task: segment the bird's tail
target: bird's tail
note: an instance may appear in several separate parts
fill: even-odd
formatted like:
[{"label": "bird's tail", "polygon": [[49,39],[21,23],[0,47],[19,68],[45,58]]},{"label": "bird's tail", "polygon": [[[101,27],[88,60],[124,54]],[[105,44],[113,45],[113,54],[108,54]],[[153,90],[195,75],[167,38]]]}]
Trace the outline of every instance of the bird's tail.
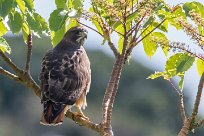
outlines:
[{"label": "bird's tail", "polygon": [[58,104],[53,102],[49,100],[49,101],[44,102],[43,105],[44,107],[42,117],[40,121],[41,124],[45,125],[54,126],[62,124],[64,117],[64,112],[66,105],[58,103]]}]

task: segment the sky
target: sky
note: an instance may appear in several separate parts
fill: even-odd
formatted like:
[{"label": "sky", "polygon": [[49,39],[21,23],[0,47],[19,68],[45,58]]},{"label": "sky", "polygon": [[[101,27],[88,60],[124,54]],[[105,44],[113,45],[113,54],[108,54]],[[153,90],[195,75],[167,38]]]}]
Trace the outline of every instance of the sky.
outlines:
[{"label": "sky", "polygon": [[[164,71],[166,59],[163,53],[161,53],[162,51],[157,52],[151,59],[146,56],[143,50],[143,48],[141,44],[134,49],[132,58],[134,59],[146,67],[149,68],[149,67],[155,71]],[[196,69],[195,64],[193,68],[192,68],[186,73],[184,85],[184,91],[186,91],[186,93],[190,98],[192,102],[191,104],[192,106],[196,96],[196,93],[199,80],[199,76]],[[35,4],[36,12],[43,16],[46,20],[48,20],[50,13],[56,8],[54,0],[46,0],[46,4],[45,6],[45,1],[39,0],[35,0]],[[178,31],[172,27],[170,27],[169,31],[167,34],[168,39],[171,41],[178,41],[183,42],[191,46],[195,45],[194,44],[192,40],[183,32],[182,31]],[[96,46],[90,47],[87,48],[92,48],[102,50],[108,54],[111,54],[109,47],[105,45],[103,46],[99,45],[102,43],[102,39],[99,35],[94,32],[90,30],[88,36],[87,43],[92,42],[90,43],[95,43]],[[166,3],[172,6],[181,3],[190,2],[193,0],[166,0]],[[194,0],[203,4],[204,4],[204,0]],[[204,106],[202,106],[201,109],[201,113],[204,114]],[[86,1],[85,6],[86,6],[90,3]],[[89,25],[90,26],[94,26],[90,23],[85,23]],[[201,105],[204,105],[204,101],[203,99]],[[90,37],[95,37],[93,38],[88,38]],[[178,79],[177,81],[174,82],[178,82]]]}]

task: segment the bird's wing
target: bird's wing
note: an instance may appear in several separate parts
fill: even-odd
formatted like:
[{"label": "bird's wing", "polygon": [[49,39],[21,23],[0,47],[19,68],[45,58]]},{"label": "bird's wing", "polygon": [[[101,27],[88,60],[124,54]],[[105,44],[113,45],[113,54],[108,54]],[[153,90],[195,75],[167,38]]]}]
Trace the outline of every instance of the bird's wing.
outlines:
[{"label": "bird's wing", "polygon": [[[82,49],[77,49],[79,50],[67,52],[62,55],[58,55],[61,53],[57,53],[53,51],[52,50],[47,53],[43,59],[42,66],[42,68],[40,76],[42,92],[42,102],[46,102],[46,101],[50,100],[56,103],[60,103],[64,104],[73,105],[76,101],[77,99],[87,87],[88,82],[90,82],[90,66],[89,61],[86,55],[85,51]],[[84,55],[86,56],[84,59]]]}]

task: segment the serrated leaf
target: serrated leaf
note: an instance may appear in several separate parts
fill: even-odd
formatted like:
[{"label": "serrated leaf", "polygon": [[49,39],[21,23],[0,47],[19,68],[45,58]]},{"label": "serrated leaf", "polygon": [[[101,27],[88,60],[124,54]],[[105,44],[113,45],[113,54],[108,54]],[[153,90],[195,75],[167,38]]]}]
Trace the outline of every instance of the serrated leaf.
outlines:
[{"label": "serrated leaf", "polygon": [[153,27],[147,27],[149,28],[145,30],[145,31],[144,33],[143,31],[142,38],[145,37],[142,41],[144,49],[145,52],[147,56],[151,58],[156,52],[156,51],[158,47],[156,43],[151,40],[151,33],[149,36],[145,36],[153,29],[155,28]]},{"label": "serrated leaf", "polygon": [[0,16],[4,18],[5,17],[8,15],[8,12],[9,14],[12,9],[14,2],[14,0],[1,0],[0,3]]},{"label": "serrated leaf", "polygon": [[49,35],[49,28],[47,23],[44,18],[37,13],[33,13],[35,20],[35,21],[39,22],[40,26],[38,27],[40,27],[38,33],[41,34],[43,32],[48,35]]},{"label": "serrated leaf", "polygon": [[147,79],[154,79],[165,75],[164,74],[163,72],[155,72],[155,73],[150,75]]},{"label": "serrated leaf", "polygon": [[16,11],[13,13],[9,13],[9,19],[8,24],[10,28],[10,30],[13,32],[11,33],[18,34],[19,33],[22,27],[23,19],[20,13]]},{"label": "serrated leaf", "polygon": [[163,33],[159,32],[154,32],[150,35],[152,36],[152,40],[156,42],[156,43],[160,43],[160,45],[166,57],[168,54],[169,48],[169,44],[170,44],[168,39],[167,38]]},{"label": "serrated leaf", "polygon": [[25,14],[25,10],[26,6],[25,8],[25,2],[22,0],[16,0],[18,6],[22,13]]},{"label": "serrated leaf", "polygon": [[33,0],[23,0],[25,4],[25,7],[28,8],[29,11],[32,12],[34,8],[34,4]]},{"label": "serrated leaf", "polygon": [[52,31],[58,31],[58,29],[59,29],[64,25],[66,20],[68,16],[68,11],[61,9],[57,9],[53,11],[50,15],[49,22],[49,26]]},{"label": "serrated leaf", "polygon": [[193,63],[195,59],[196,58],[187,55],[187,54],[182,53],[178,53],[176,54],[175,54],[172,56],[167,60],[165,70],[166,70],[169,77],[172,77],[180,73],[186,72],[193,64]]},{"label": "serrated leaf", "polygon": [[197,64],[196,62],[198,74],[201,76],[203,74],[204,70],[204,61],[200,59],[197,59]]},{"label": "serrated leaf", "polygon": [[35,32],[34,34],[39,37],[39,34],[41,34],[40,22],[39,21],[35,19],[34,15],[32,15],[28,13],[26,17],[27,17],[27,20],[29,28]]},{"label": "serrated leaf", "polygon": [[3,37],[0,37],[0,49],[2,52],[6,52],[10,54],[11,53],[11,49],[9,45]]},{"label": "serrated leaf", "polygon": [[58,9],[67,9],[67,0],[55,0],[55,4]]},{"label": "serrated leaf", "polygon": [[66,30],[65,23],[62,27],[55,32],[56,31],[52,31],[51,34],[52,45],[55,46],[61,41],[63,37],[66,32]]},{"label": "serrated leaf", "polygon": [[25,23],[23,23],[22,28],[22,33],[25,44],[27,42],[27,38],[29,34],[29,28],[27,24]]},{"label": "serrated leaf", "polygon": [[0,36],[2,36],[8,32],[8,30],[3,21],[1,19],[0,24]]}]

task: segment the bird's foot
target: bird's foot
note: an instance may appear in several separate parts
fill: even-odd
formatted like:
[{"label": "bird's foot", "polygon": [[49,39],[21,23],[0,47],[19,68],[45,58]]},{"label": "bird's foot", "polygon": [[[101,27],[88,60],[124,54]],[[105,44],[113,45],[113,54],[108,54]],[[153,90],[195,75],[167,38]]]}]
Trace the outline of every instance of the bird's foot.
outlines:
[{"label": "bird's foot", "polygon": [[80,117],[86,120],[89,120],[89,118],[84,115],[82,111],[78,111],[74,113],[75,115]]}]

